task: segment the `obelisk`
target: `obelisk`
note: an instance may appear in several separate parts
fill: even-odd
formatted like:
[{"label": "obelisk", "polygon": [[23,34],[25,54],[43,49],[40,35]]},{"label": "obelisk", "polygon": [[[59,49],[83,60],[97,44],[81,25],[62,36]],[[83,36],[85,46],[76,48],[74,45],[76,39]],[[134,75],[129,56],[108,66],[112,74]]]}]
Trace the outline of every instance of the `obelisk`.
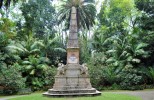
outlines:
[{"label": "obelisk", "polygon": [[97,91],[94,87],[93,89],[90,82],[90,79],[88,73],[88,68],[86,64],[79,65],[79,49],[78,36],[77,31],[78,33],[77,21],[77,17],[76,8],[74,7],[72,7],[71,12],[71,17],[69,31],[69,36],[67,46],[67,64],[65,65],[61,64],[61,63],[59,64],[57,69],[57,73],[55,77],[55,82],[52,89],[49,89],[48,92],[47,92],[42,95],[49,96],[75,96],[92,95],[101,95],[101,92]]},{"label": "obelisk", "polygon": [[77,31],[78,33],[77,23],[76,8],[74,7],[72,7],[71,14],[70,26],[69,31],[69,36],[67,46],[67,63],[69,64],[73,63],[71,64],[75,63],[73,64],[79,64],[79,47],[78,40],[78,36]]}]

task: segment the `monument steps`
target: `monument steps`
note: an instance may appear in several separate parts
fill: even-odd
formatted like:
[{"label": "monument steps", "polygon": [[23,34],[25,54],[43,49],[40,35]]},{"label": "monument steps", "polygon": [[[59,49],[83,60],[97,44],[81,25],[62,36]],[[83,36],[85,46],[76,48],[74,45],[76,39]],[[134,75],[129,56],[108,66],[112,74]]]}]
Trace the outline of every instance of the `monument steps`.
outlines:
[{"label": "monument steps", "polygon": [[96,90],[95,92],[91,93],[61,93],[57,94],[59,93],[55,94],[52,94],[47,92],[42,94],[45,96],[54,97],[63,97],[68,96],[66,97],[71,96],[69,97],[76,96],[96,96],[101,95],[101,92],[100,92]]},{"label": "monument steps", "polygon": [[92,88],[94,89],[75,89],[63,90],[59,90],[49,89],[48,92],[54,94],[63,94],[67,93],[65,94],[72,93],[95,93],[96,91],[96,89]]}]

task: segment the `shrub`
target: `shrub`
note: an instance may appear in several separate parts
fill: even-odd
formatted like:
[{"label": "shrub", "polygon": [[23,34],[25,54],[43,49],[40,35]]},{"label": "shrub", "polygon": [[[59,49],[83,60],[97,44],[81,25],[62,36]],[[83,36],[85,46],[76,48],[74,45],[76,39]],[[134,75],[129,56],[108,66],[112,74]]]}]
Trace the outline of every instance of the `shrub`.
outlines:
[{"label": "shrub", "polygon": [[97,66],[89,65],[88,68],[89,66],[89,71],[90,79],[92,86],[98,89],[98,90],[102,90],[102,89],[104,85],[103,77],[102,72],[103,74],[102,67],[103,66]]},{"label": "shrub", "polygon": [[[146,85],[154,84],[154,67],[149,66],[151,67],[145,67],[143,66],[140,68],[143,73],[143,75],[142,75],[144,78],[144,85]],[[145,87],[146,87],[147,86],[145,86]]]},{"label": "shrub", "polygon": [[120,66],[116,66],[113,64],[107,64],[105,63],[106,57],[103,53],[97,53],[93,55],[95,56],[93,57],[92,57],[88,64],[89,70],[89,72],[91,80],[92,85],[98,89],[98,90],[105,89],[125,89],[132,90],[139,89],[143,89],[143,86],[139,86],[143,81],[142,72],[136,68],[135,68],[130,64],[126,64],[126,66],[123,65],[125,64],[118,65]]},{"label": "shrub", "polygon": [[[51,67],[47,65],[45,61],[41,61],[39,57],[31,56],[29,56],[27,60],[26,58],[22,63],[23,64],[22,71],[23,75],[26,79],[26,85],[29,87],[31,87],[32,91],[42,90],[44,88],[49,85],[52,85],[53,83],[53,79],[55,75],[55,68],[53,66]],[[44,59],[46,59],[45,57]]]},{"label": "shrub", "polygon": [[134,66],[130,65],[126,65],[122,71],[119,75],[120,75],[120,79],[121,79],[120,85],[122,89],[133,90],[143,89],[139,86],[140,84],[140,82],[141,84],[143,79],[141,78],[143,78],[142,76],[142,72],[138,71],[136,71],[138,70],[132,67]]},{"label": "shrub", "polygon": [[20,71],[19,73],[20,67],[16,62],[13,66],[6,66],[6,64],[2,64],[1,67],[0,80],[0,84],[3,88],[3,93],[6,94],[14,94],[18,92],[19,90],[20,89],[25,88],[25,78],[22,77]]},{"label": "shrub", "polygon": [[89,73],[91,81],[92,86],[93,86],[99,90],[103,90],[102,89],[104,85],[104,81],[103,72],[104,66],[103,65],[105,57],[103,53],[95,53],[97,54],[93,54],[92,57],[88,63]]},{"label": "shrub", "polygon": [[150,83],[154,84],[154,68],[153,67],[149,67],[147,71],[146,70],[146,74],[150,80]]}]

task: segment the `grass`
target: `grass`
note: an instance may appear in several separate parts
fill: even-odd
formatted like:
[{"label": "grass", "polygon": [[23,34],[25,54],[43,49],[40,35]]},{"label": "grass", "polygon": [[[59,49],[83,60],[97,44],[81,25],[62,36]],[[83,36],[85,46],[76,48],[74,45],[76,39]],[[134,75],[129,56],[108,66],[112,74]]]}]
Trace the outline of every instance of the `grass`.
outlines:
[{"label": "grass", "polygon": [[66,98],[68,97],[58,98],[46,97],[41,94],[43,93],[36,93],[26,96],[20,97],[9,99],[10,100],[141,100],[141,98],[133,96],[122,94],[118,94],[110,93],[104,92],[106,93],[103,92],[101,96],[89,97],[70,97]]}]

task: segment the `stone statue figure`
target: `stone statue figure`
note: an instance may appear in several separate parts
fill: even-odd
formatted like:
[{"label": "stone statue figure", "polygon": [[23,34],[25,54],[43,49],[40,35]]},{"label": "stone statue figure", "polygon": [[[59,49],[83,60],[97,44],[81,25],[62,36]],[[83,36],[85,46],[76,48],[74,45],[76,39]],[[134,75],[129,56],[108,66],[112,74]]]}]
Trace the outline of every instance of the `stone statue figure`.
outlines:
[{"label": "stone statue figure", "polygon": [[86,63],[85,63],[81,65],[81,74],[89,75],[88,74],[88,68]]},{"label": "stone statue figure", "polygon": [[65,73],[65,65],[61,63],[59,63],[58,66],[57,71],[58,69],[57,75],[64,75]]}]

